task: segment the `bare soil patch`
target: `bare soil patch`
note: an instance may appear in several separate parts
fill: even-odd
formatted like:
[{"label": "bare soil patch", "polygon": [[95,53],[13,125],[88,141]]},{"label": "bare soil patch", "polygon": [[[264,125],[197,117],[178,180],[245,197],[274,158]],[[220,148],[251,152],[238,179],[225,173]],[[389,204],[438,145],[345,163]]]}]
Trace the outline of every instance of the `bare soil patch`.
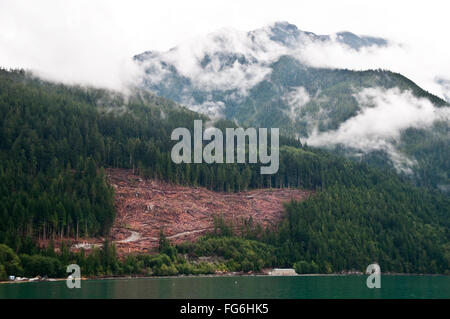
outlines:
[{"label": "bare soil patch", "polygon": [[161,229],[171,242],[175,244],[186,241],[193,241],[208,232],[214,229],[214,216],[221,216],[234,225],[242,225],[242,221],[247,219],[251,216],[255,224],[272,227],[282,219],[283,213],[283,203],[292,200],[302,201],[310,195],[311,191],[296,189],[259,189],[236,193],[214,192],[202,187],[190,187],[171,184],[153,179],[145,180],[128,170],[118,169],[107,169],[108,179],[115,190],[115,203],[117,214],[112,231],[112,238],[115,242],[120,254],[137,251],[153,250],[158,244],[159,233]]}]

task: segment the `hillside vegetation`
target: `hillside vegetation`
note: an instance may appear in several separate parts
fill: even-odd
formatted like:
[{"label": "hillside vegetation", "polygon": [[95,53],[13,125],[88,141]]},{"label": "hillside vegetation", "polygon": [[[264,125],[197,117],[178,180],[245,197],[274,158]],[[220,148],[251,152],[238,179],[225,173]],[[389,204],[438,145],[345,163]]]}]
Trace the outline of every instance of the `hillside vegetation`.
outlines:
[{"label": "hillside vegetation", "polygon": [[[258,164],[190,164],[174,165],[170,159],[170,134],[175,127],[192,128],[194,119],[209,119],[144,91],[133,91],[126,95],[104,90],[49,83],[32,77],[21,71],[0,70],[0,243],[6,244],[1,262],[3,275],[26,270],[27,275],[48,274],[47,267],[61,267],[69,260],[90,263],[88,274],[119,273],[116,259],[113,246],[105,245],[106,249],[88,256],[68,253],[64,255],[36,247],[36,239],[73,238],[80,236],[106,236],[114,219],[113,191],[105,179],[103,167],[128,168],[143,176],[157,178],[180,184],[204,186],[212,190],[231,191],[264,187],[298,187],[316,190],[316,195],[304,202],[287,204],[285,219],[276,231],[268,231],[249,224],[245,237],[235,240],[231,231],[218,231],[193,246],[175,248],[167,244],[169,253],[161,262],[169,267],[172,262],[183,264],[178,253],[216,255],[235,262],[225,264],[227,270],[256,270],[266,266],[291,266],[295,264],[302,269],[326,272],[365,267],[372,261],[381,262],[384,271],[443,273],[450,269],[449,199],[440,193],[416,187],[389,170],[380,170],[363,163],[355,163],[321,150],[305,146],[293,138],[281,138],[280,171],[272,176],[261,176]],[[130,256],[128,260],[130,272],[139,272],[153,261]],[[274,254],[263,254],[259,252],[265,244]],[[171,274],[184,273],[177,267],[170,269]],[[231,125],[223,120],[217,127]],[[249,260],[251,255],[259,258]]]}]

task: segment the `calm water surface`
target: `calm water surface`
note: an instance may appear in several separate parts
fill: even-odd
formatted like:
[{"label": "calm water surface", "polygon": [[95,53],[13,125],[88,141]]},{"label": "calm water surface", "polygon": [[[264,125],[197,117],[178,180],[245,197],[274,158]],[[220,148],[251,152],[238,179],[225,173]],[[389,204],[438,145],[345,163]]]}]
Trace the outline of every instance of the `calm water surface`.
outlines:
[{"label": "calm water surface", "polygon": [[68,289],[65,281],[53,282],[35,282],[12,284],[0,284],[0,298],[191,298],[302,298],[450,298],[450,276],[388,276],[381,276],[381,289],[367,289],[366,284],[366,276],[305,276],[283,277],[252,276],[234,277],[189,277],[167,278],[137,278],[94,280],[82,281],[80,289]]}]

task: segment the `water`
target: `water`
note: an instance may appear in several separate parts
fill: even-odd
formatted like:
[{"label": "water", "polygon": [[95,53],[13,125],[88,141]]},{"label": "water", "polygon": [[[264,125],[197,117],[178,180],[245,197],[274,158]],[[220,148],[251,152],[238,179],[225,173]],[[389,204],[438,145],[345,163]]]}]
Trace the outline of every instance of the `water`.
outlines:
[{"label": "water", "polygon": [[381,289],[369,289],[366,285],[366,276],[306,276],[284,277],[251,276],[235,277],[189,277],[167,278],[137,278],[94,280],[81,281],[81,289],[68,289],[65,281],[53,282],[32,282],[12,284],[0,284],[0,298],[188,298],[192,299],[199,298],[300,298],[435,298],[450,298],[450,276],[388,276],[381,276]]}]

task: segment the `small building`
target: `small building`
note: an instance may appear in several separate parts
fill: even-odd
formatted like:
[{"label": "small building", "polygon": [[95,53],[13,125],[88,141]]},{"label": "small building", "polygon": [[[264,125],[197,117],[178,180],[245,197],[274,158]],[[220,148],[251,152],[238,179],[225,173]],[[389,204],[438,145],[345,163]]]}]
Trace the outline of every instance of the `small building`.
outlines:
[{"label": "small building", "polygon": [[295,271],[295,269],[289,268],[274,268],[273,270],[269,272],[269,275],[274,276],[293,276],[297,275]]},{"label": "small building", "polygon": [[12,275],[9,276],[9,281],[14,281],[16,277]]}]

